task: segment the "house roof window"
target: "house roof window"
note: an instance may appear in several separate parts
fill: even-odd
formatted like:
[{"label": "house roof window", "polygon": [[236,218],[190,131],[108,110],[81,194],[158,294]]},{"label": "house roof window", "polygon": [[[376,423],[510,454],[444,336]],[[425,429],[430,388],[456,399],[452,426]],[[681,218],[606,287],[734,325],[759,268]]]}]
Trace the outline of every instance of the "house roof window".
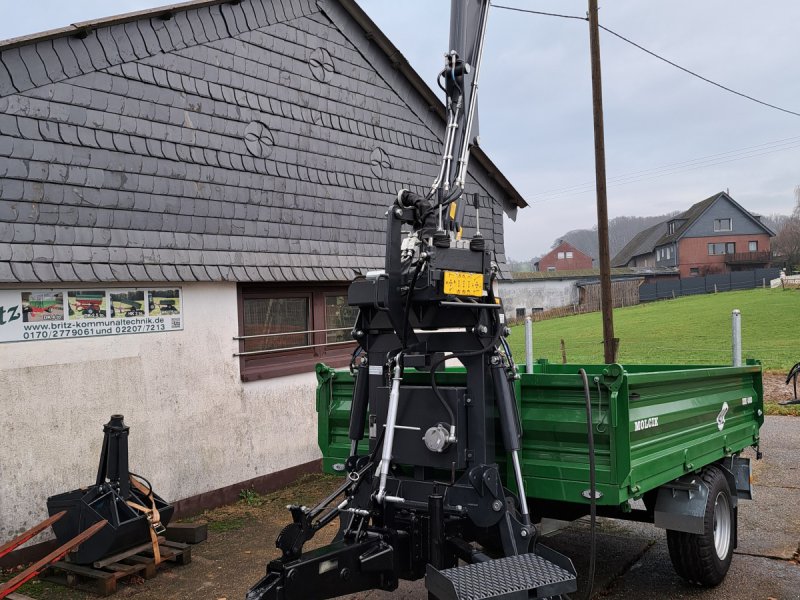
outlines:
[{"label": "house roof window", "polygon": [[714,231],[717,232],[728,231],[732,231],[732,218],[723,218],[721,219],[714,219]]}]

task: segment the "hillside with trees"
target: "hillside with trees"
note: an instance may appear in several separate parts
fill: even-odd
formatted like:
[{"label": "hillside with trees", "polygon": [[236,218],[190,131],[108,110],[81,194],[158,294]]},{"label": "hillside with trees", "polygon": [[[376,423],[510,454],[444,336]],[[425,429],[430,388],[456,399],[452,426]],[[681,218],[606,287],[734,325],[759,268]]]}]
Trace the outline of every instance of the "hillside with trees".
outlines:
[{"label": "hillside with trees", "polygon": [[777,235],[772,242],[772,247],[773,251],[791,271],[793,267],[796,268],[800,265],[800,186],[796,186],[795,191],[796,203],[792,215],[784,218],[778,229],[769,225],[776,231]]}]

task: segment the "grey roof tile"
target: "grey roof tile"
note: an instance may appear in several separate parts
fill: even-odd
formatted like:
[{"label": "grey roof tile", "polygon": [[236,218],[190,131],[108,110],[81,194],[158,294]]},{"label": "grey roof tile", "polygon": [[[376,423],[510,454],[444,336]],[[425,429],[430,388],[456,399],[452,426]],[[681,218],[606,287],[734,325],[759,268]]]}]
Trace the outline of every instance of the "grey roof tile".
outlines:
[{"label": "grey roof tile", "polygon": [[26,280],[20,280],[17,276],[12,270],[11,265],[7,262],[0,262],[0,282],[8,283],[9,282],[23,282]]},{"label": "grey roof tile", "polygon": [[132,59],[128,56],[122,57],[118,47],[117,38],[125,37],[119,35],[119,30],[115,31],[116,35],[112,34],[111,28],[107,28],[101,27],[94,31],[98,41],[101,45],[106,57],[111,64],[118,64],[121,62],[126,62]]},{"label": "grey roof tile", "polygon": [[204,266],[202,265],[192,264],[190,268],[194,278],[199,281],[208,281],[210,278]]},{"label": "grey roof tile", "polygon": [[166,281],[181,281],[176,268],[172,265],[165,264],[161,265],[162,271],[164,275]]},{"label": "grey roof tile", "polygon": [[96,263],[91,265],[94,271],[95,275],[97,281],[104,282],[109,281],[113,281],[114,279],[113,273],[109,265],[104,263]]},{"label": "grey roof tile", "polygon": [[151,281],[166,281],[167,279],[162,270],[160,266],[156,264],[148,264],[144,266],[144,267]]},{"label": "grey roof tile", "polygon": [[190,266],[186,265],[175,265],[175,269],[177,270],[178,276],[178,281],[196,281],[196,277],[194,275]]},{"label": "grey roof tile", "polygon": [[34,262],[44,262],[49,263],[53,262],[55,253],[53,246],[40,244],[31,245],[33,255],[32,260]]},{"label": "grey roof tile", "polygon": [[127,265],[130,272],[133,281],[149,281],[149,277],[143,265],[137,264],[129,264]]},{"label": "grey roof tile", "polygon": [[209,279],[212,281],[223,281],[222,275],[219,268],[215,265],[211,264],[205,264],[205,269]]},{"label": "grey roof tile", "polygon": [[153,27],[153,19],[144,19],[135,22],[146,48],[146,52],[149,54],[156,54],[164,51],[160,44],[157,36]]},{"label": "grey roof tile", "polygon": [[[140,59],[147,57],[151,53],[136,22],[136,21],[123,24],[121,28],[129,41],[131,45],[134,56]],[[116,26],[115,30],[119,30],[120,28]]]},{"label": "grey roof tile", "polygon": [[54,255],[54,262],[64,263],[71,262],[73,258],[73,251],[72,246],[53,245]]},{"label": "grey roof tile", "polygon": [[51,266],[53,266],[56,276],[59,281],[66,282],[74,282],[79,280],[71,264],[69,263],[55,263]]},{"label": "grey roof tile", "polygon": [[16,281],[25,282],[40,282],[33,269],[33,263],[21,262],[13,262],[10,266]]},{"label": "grey roof tile", "polygon": [[20,52],[20,48],[12,48],[3,52],[0,58],[10,76],[11,83],[15,90],[28,90],[34,86]]},{"label": "grey roof tile", "polygon": [[11,262],[33,262],[33,246],[28,244],[15,244],[10,246],[11,250],[11,256],[10,258]]},{"label": "grey roof tile", "polygon": [[118,264],[112,263],[108,265],[111,271],[111,280],[119,282],[130,282],[134,281],[134,280],[126,264]]}]

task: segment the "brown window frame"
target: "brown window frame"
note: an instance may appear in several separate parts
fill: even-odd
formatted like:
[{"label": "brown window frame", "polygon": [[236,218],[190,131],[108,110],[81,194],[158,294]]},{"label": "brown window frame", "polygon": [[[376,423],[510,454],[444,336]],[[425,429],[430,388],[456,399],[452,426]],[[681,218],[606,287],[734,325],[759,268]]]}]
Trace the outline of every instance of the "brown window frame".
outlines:
[{"label": "brown window frame", "polygon": [[[239,356],[240,374],[241,380],[246,382],[302,373],[313,372],[315,365],[322,362],[337,369],[348,365],[356,344],[327,344],[327,332],[308,333],[314,347],[260,354]],[[256,299],[267,298],[292,298],[305,297],[309,299],[309,331],[326,330],[325,308],[327,296],[347,295],[347,286],[342,284],[312,284],[305,286],[273,284],[241,283],[237,285],[238,326],[239,336],[244,335],[244,300],[250,298]],[[239,352],[245,352],[245,340],[239,340]]]}]

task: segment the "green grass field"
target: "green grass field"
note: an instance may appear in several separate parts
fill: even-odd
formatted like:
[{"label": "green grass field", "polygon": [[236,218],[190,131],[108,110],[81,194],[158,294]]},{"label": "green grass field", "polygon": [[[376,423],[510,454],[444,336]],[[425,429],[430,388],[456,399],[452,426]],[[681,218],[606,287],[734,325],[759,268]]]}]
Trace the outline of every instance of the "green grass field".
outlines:
[{"label": "green grass field", "polygon": [[[686,297],[618,309],[614,311],[615,334],[620,340],[618,361],[623,364],[731,364],[731,310],[742,310],[743,357],[760,359],[765,369],[784,372],[800,360],[800,290],[757,289]],[[603,363],[602,328],[600,312],[534,322],[534,358],[546,358],[553,362],[561,362],[560,339],[564,339],[568,363]],[[513,326],[509,340],[517,363],[524,363],[524,325]]]}]

